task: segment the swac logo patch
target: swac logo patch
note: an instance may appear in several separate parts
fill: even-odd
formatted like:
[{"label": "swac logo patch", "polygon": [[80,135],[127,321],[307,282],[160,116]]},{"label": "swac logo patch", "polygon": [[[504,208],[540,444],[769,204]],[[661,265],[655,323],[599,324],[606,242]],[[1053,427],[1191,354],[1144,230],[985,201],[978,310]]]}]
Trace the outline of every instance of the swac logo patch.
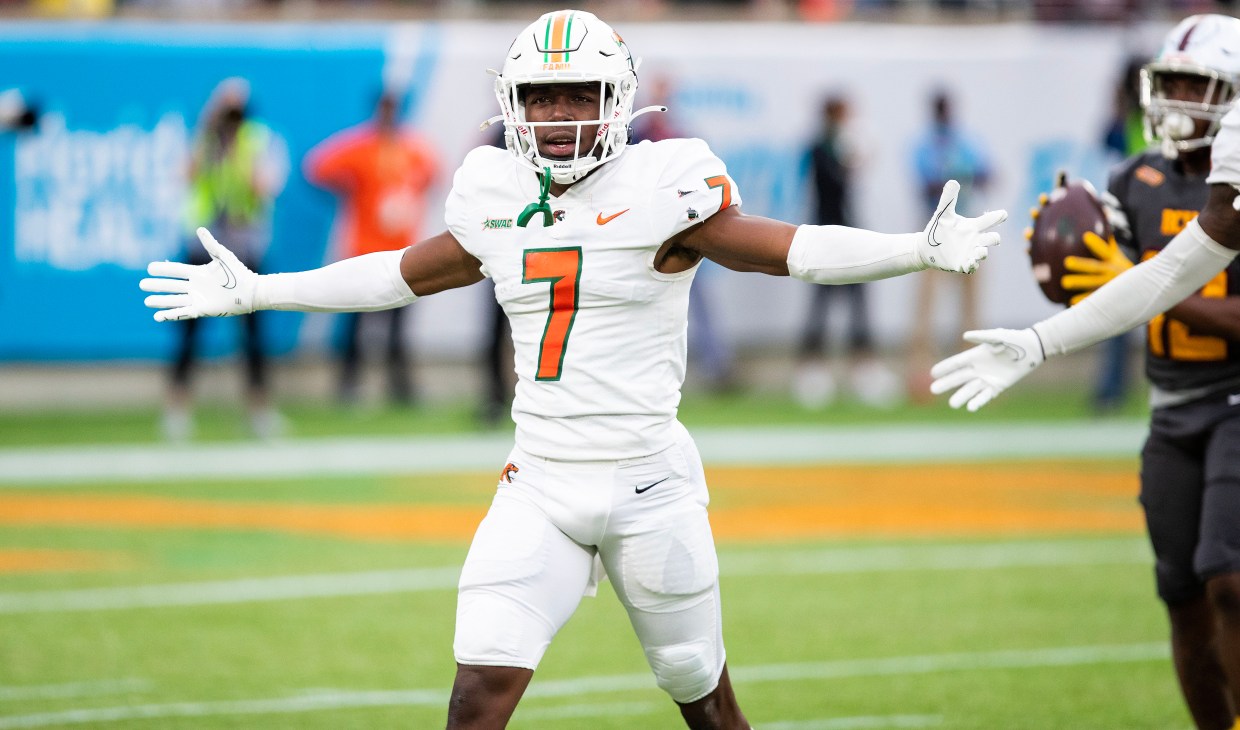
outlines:
[{"label": "swac logo patch", "polygon": [[505,219],[495,219],[487,217],[482,223],[483,230],[510,229],[513,227],[513,219],[509,218]]},{"label": "swac logo patch", "polygon": [[520,471],[519,467],[510,462],[506,464],[501,473],[500,481],[509,483],[513,483],[513,475]]}]

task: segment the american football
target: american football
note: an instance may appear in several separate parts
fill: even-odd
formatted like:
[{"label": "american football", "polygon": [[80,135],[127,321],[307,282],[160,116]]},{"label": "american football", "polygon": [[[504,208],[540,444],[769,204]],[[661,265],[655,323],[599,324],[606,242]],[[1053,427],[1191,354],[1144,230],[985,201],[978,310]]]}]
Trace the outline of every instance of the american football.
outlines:
[{"label": "american football", "polygon": [[1094,256],[1081,239],[1086,231],[1092,231],[1108,241],[1112,232],[1104,209],[1093,186],[1086,180],[1068,181],[1065,173],[1061,173],[1054,189],[1040,198],[1039,207],[1033,210],[1033,226],[1027,232],[1032,270],[1042,292],[1053,303],[1067,304],[1073,293],[1064,291],[1060,283],[1065,272],[1064,261],[1066,256]]}]

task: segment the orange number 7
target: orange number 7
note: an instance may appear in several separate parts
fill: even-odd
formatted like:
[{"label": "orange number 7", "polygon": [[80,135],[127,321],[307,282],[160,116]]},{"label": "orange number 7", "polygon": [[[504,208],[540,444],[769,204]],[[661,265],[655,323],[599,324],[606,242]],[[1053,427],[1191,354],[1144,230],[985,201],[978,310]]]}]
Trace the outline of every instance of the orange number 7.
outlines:
[{"label": "orange number 7", "polygon": [[717,175],[704,179],[709,188],[713,188],[722,187],[722,201],[719,210],[724,210],[731,206],[731,185],[730,181],[726,175]]},{"label": "orange number 7", "polygon": [[548,317],[540,344],[536,375],[537,381],[555,381],[560,379],[568,340],[578,308],[579,288],[582,260],[582,247],[531,249],[525,251],[523,262],[523,283],[550,282],[550,300]]}]

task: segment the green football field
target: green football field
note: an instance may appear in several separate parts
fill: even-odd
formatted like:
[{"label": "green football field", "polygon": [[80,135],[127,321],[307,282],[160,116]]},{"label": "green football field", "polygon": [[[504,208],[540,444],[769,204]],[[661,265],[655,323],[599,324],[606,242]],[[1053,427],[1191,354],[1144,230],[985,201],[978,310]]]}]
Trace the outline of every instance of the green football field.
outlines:
[{"label": "green football field", "polygon": [[[167,447],[153,440],[153,411],[0,415],[0,728],[441,728],[452,675],[454,583],[473,528],[487,507],[509,434],[473,430],[467,405],[420,412],[349,414],[308,406],[289,409],[294,437],[268,446],[236,439],[237,418],[225,408],[206,413],[204,444]],[[1153,594],[1151,561],[1136,500],[1136,452],[1143,426],[1139,411],[1111,421],[1079,421],[1033,397],[972,420],[942,407],[882,415],[799,416],[784,404],[743,400],[686,404],[685,416],[707,460],[720,561],[729,667],[743,707],[758,730],[878,728],[1188,728],[1169,662],[1165,618]],[[657,688],[609,585],[586,600],[546,656],[510,727],[532,729],[679,728],[678,712]]]}]

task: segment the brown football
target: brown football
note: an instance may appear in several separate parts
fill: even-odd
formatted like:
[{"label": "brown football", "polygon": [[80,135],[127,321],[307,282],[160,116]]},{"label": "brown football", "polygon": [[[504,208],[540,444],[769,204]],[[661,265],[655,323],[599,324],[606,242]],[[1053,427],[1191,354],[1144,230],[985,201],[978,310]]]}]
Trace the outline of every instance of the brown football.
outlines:
[{"label": "brown football", "polygon": [[1065,292],[1061,286],[1061,279],[1065,273],[1064,258],[1070,255],[1089,257],[1093,255],[1083,243],[1082,235],[1091,230],[1105,240],[1110,239],[1111,231],[1103,206],[1091,184],[1084,180],[1068,181],[1061,172],[1057,185],[1035,211],[1032,229],[1028,232],[1030,257],[1033,274],[1044,295],[1052,302],[1066,304],[1076,292]]}]

